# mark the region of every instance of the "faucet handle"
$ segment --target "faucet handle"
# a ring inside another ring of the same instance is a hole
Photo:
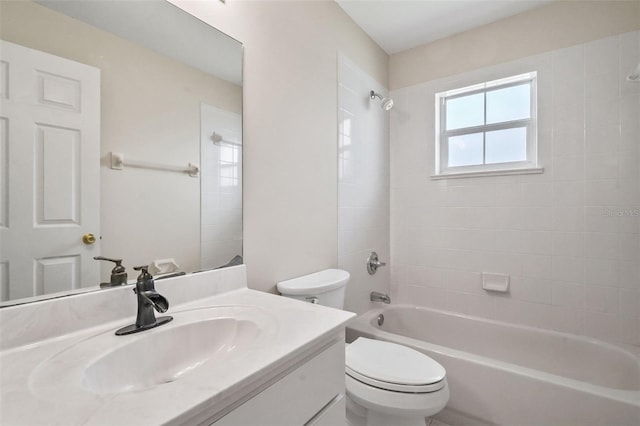
[[[374,251],[372,251],[367,259],[367,263],[366,264],[367,270],[370,275],[374,275],[379,267],[384,266],[387,264],[384,262],[379,261],[378,254]]]
[[[140,266],[134,266],[133,269],[137,271],[140,271],[140,275],[137,278],[138,281],[152,280],[154,278],[149,273],[148,271],[149,265],[142,265]]]
[[[116,264],[116,267],[121,266],[123,259],[114,259],[101,256],[96,256],[92,258],[95,260],[101,260],[113,262]]]
[[[102,287],[117,286],[127,284],[127,277],[126,268],[122,264],[123,259],[114,259],[101,256],[96,256],[92,258],[95,260],[101,260],[108,261],[116,263],[111,272],[111,277],[109,283],[101,283],[100,286]]]
[[[154,290],[154,279],[152,275],[148,271],[148,265],[142,265],[140,266],[135,266],[133,269],[140,272],[140,274],[137,278],[137,282],[136,287],[141,286],[142,289],[149,290]]]

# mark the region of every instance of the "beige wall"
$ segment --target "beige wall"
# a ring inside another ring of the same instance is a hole
[[[172,0],[176,4],[242,42],[245,48],[244,59],[244,252],[250,288],[272,291],[277,281],[337,265],[337,52],[342,51],[384,86],[388,86],[388,56],[332,1],[311,2],[305,1],[274,2],[270,1],[230,1],[226,3]]]
[[[390,86],[392,90],[410,86],[423,82],[495,64],[502,63],[544,52],[635,30],[640,28],[640,1],[560,1],[453,36],[390,56]]]
[[[128,168],[119,172],[109,168],[109,152],[122,152],[126,159],[173,165],[185,165],[200,162],[200,103],[204,102],[222,109],[239,113],[242,109],[242,88],[204,73],[122,39],[30,2],[2,2],[1,39],[101,68],[101,213],[102,256],[123,258],[131,279],[136,277],[131,267],[157,259],[174,258],[184,271],[200,270],[200,180],[176,173]],[[103,263],[101,277],[106,282],[113,264]]]

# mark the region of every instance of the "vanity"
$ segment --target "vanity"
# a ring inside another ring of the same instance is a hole
[[[158,281],[155,288],[171,302],[168,313],[175,319],[167,324],[130,335],[116,336],[114,331],[133,322],[136,309],[135,296],[128,286],[3,308],[0,312],[2,331],[0,338],[0,421],[3,425],[72,424],[100,425],[129,424],[248,425],[252,424],[293,425],[333,425],[344,423],[344,327],[353,314],[248,289],[246,285],[246,267],[242,265]]]

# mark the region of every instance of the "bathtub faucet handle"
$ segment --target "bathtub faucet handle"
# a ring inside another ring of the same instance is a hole
[[[387,264],[384,262],[379,261],[378,254],[374,251],[372,252],[371,252],[367,260],[367,270],[370,275],[371,275],[375,274],[378,268]]]

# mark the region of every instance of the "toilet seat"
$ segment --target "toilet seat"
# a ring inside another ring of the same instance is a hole
[[[346,347],[345,358],[346,365],[345,370],[346,374],[358,381],[377,388],[391,391],[409,393],[428,393],[437,391],[446,386],[446,371],[439,363],[418,351],[398,344],[360,337]]]
[[[363,383],[380,389],[404,393],[429,393],[437,391],[441,389],[445,386],[444,380],[432,384],[416,385],[411,385],[392,383],[379,380],[359,374],[346,366],[346,374],[351,377]]]

